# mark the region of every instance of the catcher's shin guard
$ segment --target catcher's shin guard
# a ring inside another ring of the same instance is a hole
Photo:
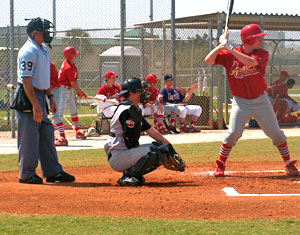
[[[135,165],[126,170],[125,170],[124,174],[125,176],[134,177],[139,177],[148,173],[156,169],[161,165],[165,162],[164,161],[165,157],[167,157],[168,152],[166,145],[159,145],[153,144],[150,148],[150,152],[145,156],[144,156],[137,161]]]

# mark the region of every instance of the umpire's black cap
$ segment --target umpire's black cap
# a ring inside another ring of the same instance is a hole
[[[45,19],[38,17],[39,18],[35,18],[31,19],[27,26],[27,34],[29,35],[32,31],[36,30],[41,32],[45,32],[51,27],[53,27],[53,24],[49,21]]]

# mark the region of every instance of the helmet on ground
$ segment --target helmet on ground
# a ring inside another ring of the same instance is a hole
[[[76,50],[75,49],[73,46],[68,46],[70,47],[66,47],[63,51],[64,57],[67,59],[72,59],[80,52]]]
[[[263,32],[260,26],[256,24],[250,24],[245,26],[244,26],[241,31],[240,36],[241,34],[241,40],[243,44],[252,45],[255,43],[255,38],[258,37],[262,36],[267,35],[267,34]]]
[[[122,95],[130,91],[135,92],[142,92],[144,90],[142,86],[141,80],[138,78],[132,77],[134,78],[130,78],[124,81],[121,85],[122,91],[118,94],[121,95]]]
[[[156,74],[150,74],[146,76],[145,79],[148,83],[153,84],[157,84],[157,78]]]

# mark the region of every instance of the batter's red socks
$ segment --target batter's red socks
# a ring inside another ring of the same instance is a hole
[[[58,123],[56,124],[56,128],[58,129],[60,137],[66,138],[64,130],[64,126],[63,122]]]
[[[71,117],[71,120],[74,126],[76,132],[79,131],[80,127],[79,122],[79,118],[77,117]]]
[[[277,146],[278,149],[283,159],[287,166],[290,162],[290,156],[288,146],[286,141],[281,145]]]
[[[220,148],[219,159],[220,160],[225,163],[231,151],[232,147],[227,145],[223,143],[222,143]]]

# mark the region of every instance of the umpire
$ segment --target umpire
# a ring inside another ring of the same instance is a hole
[[[20,104],[16,107],[11,107],[16,109],[16,114],[18,126],[18,158],[20,170],[19,179],[19,183],[36,184],[42,184],[44,180],[36,174],[36,169],[39,159],[43,175],[47,182],[71,182],[75,180],[75,177],[63,171],[63,167],[59,164],[56,150],[54,144],[54,129],[52,124],[47,117],[48,111],[46,100],[47,95],[50,101],[50,111],[56,112],[56,105],[50,90],[50,58],[48,50],[43,42],[50,44],[53,38],[50,35],[50,28],[53,28],[53,24],[49,20],[38,18],[34,18],[29,23],[27,27],[28,40],[19,51],[18,58],[18,84],[14,98],[14,103]],[[27,100],[31,108],[24,110],[22,103],[17,99]]]
[[[106,142],[104,149],[106,152],[110,166],[116,171],[123,172],[123,176],[118,180],[118,184],[122,186],[138,186],[143,184],[145,180],[144,175],[154,170],[163,164],[167,169],[174,170],[184,171],[185,167],[184,161],[178,155],[168,140],[166,139],[143,118],[142,112],[138,105],[143,102],[146,95],[140,79],[136,78],[131,78],[122,83],[122,90],[118,95],[123,95],[124,99],[117,108],[112,118],[110,126],[110,135]],[[157,141],[150,144],[139,145],[139,140],[141,131],[145,131],[148,135]]]

